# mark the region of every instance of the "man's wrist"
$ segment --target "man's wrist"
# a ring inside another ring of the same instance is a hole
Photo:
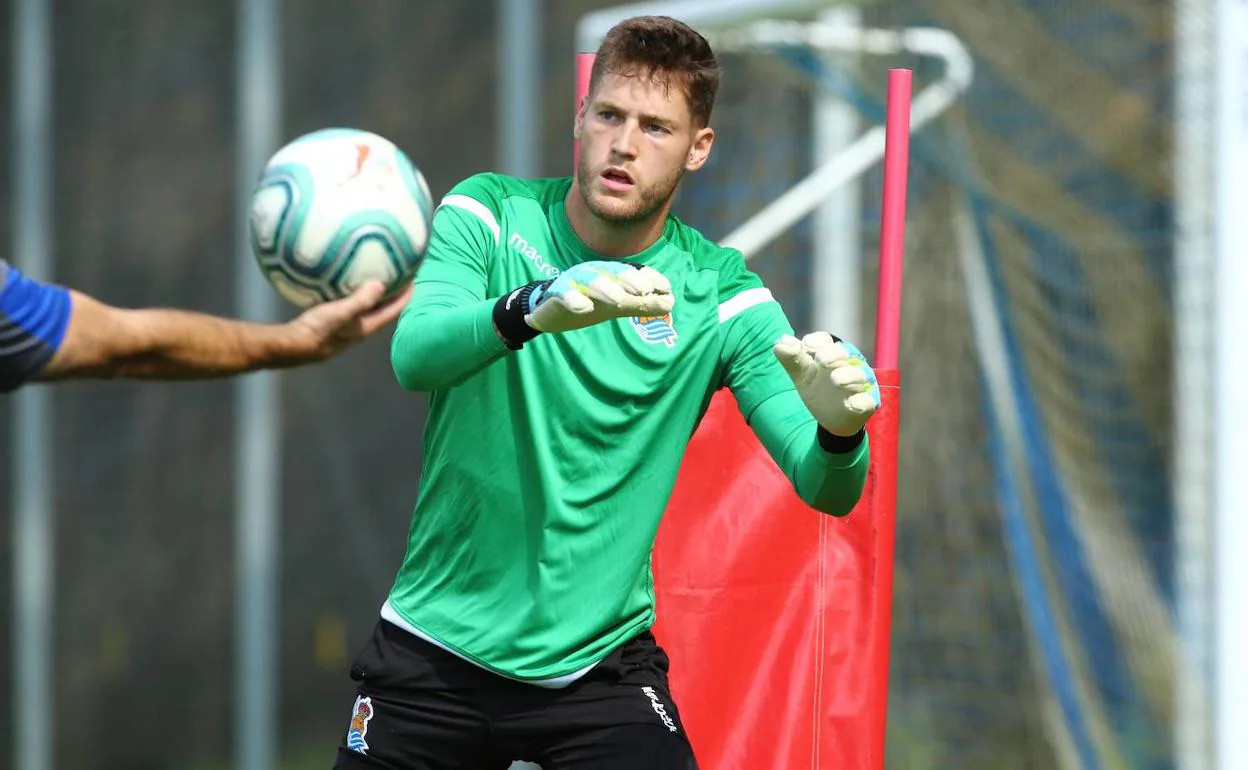
[[[817,426],[817,439],[820,446],[824,451],[833,454],[847,454],[857,449],[865,439],[865,427],[860,429],[855,433],[847,436],[843,436],[831,433],[821,426]]]
[[[529,325],[525,319],[530,296],[543,282],[536,282],[521,287],[499,298],[494,307],[492,315],[493,325],[496,333],[505,346],[513,350],[518,350],[527,342],[536,337],[540,332]]]
[[[325,359],[329,356],[328,346],[317,342],[315,333],[303,325],[298,318],[284,323],[272,324],[256,324],[251,327],[250,366],[271,367],[296,366]]]

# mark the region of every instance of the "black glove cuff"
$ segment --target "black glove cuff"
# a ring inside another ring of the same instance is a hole
[[[827,431],[821,426],[817,426],[817,437],[819,444],[824,451],[834,454],[847,454],[858,448],[865,438],[865,428],[850,436],[838,436]]]
[[[538,281],[521,287],[499,298],[493,309],[493,323],[500,337],[509,349],[518,350],[527,342],[536,337],[540,332],[527,324],[524,320],[529,297],[537,288],[547,286],[551,281]]]

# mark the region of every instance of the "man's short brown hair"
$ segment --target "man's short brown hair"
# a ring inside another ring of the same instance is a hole
[[[666,87],[677,86],[685,92],[694,122],[698,128],[708,126],[720,80],[719,67],[709,42],[700,34],[682,22],[666,16],[642,16],[625,20],[614,26],[606,35],[597,52],[591,73],[589,88],[591,94],[605,74],[652,79]]]

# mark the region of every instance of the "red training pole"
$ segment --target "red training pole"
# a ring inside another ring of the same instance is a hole
[[[873,593],[869,644],[872,680],[868,726],[870,742],[880,753],[870,761],[871,768],[883,768],[886,737],[889,663],[894,566],[899,429],[900,375],[898,368],[910,127],[911,70],[900,68],[889,70],[882,209],[879,251],[879,276],[874,366],[880,386],[882,406],[871,422],[872,466],[867,491],[858,509],[871,519],[873,553],[871,583]]]
[[[878,295],[875,359],[873,365],[880,369],[897,369],[901,307],[901,302],[910,126],[911,70],[897,68],[889,71],[886,126],[886,146],[883,169],[883,204],[881,221],[879,262],[880,276]]]

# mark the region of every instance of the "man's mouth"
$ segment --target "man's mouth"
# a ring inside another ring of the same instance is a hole
[[[609,168],[600,174],[604,184],[608,189],[617,190],[625,190],[631,188],[634,184],[634,180],[627,172],[622,169],[614,168]]]

